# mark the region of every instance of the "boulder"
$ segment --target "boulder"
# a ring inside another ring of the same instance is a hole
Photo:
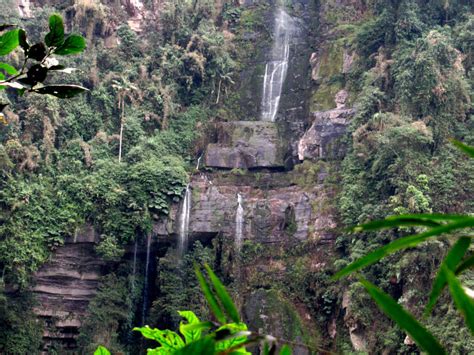
[[[355,109],[350,108],[346,108],[345,103],[348,97],[346,90],[342,90],[336,94],[335,100],[337,108],[327,111],[313,112],[312,117],[313,123],[300,140],[298,146],[298,157],[300,161],[307,159],[313,160],[316,159],[339,159],[343,157],[345,153],[345,147],[337,141],[346,133],[348,124],[355,114]]]
[[[285,167],[285,161],[288,154],[289,146],[280,136],[277,124],[272,122],[235,121],[237,122],[220,123],[217,127],[217,143],[208,145],[205,157],[205,165],[212,168],[231,169],[237,168],[246,169],[271,168],[281,169]]]

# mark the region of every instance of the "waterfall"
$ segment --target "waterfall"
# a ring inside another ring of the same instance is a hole
[[[182,257],[186,251],[188,243],[189,229],[190,219],[190,215],[192,204],[192,192],[189,184],[188,183],[185,193],[181,210],[180,219],[179,217],[180,226],[179,230],[178,251],[179,255]]]
[[[144,287],[143,296],[142,317],[142,324],[144,325],[145,321],[147,308],[148,304],[148,279],[149,271],[150,257],[151,239],[152,237],[150,232],[147,237],[146,261],[145,266],[145,272]]]
[[[275,121],[279,106],[283,87],[287,74],[289,62],[290,46],[291,39],[296,31],[295,20],[280,6],[276,11],[274,27],[274,40],[270,59],[266,64],[263,88],[263,94],[261,106],[262,114],[261,120],[266,121]]]
[[[235,238],[236,249],[239,250],[241,249],[243,238],[244,213],[244,208],[243,210],[242,202],[243,202],[241,194],[239,193],[237,197],[238,197],[238,205],[236,215],[236,240]]]
[[[132,296],[134,296],[135,286],[136,273],[137,255],[138,245],[138,241],[139,240],[135,239],[134,247],[133,262],[132,271],[131,286]]]
[[[201,160],[202,159],[202,155],[200,155],[197,161],[196,170],[199,171]]]

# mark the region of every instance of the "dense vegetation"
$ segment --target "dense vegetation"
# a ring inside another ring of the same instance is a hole
[[[352,137],[349,155],[344,159],[342,174],[343,186],[339,201],[339,209],[343,223],[348,227],[393,214],[443,212],[473,212],[473,163],[450,144],[449,139],[456,138],[472,145],[474,141],[474,125],[472,107],[474,75],[472,57],[472,42],[473,28],[472,5],[462,1],[435,4],[418,1],[374,2],[372,9],[375,16],[359,25],[350,40],[359,55],[358,68],[347,80],[360,92],[358,113],[351,126]],[[425,244],[414,251],[390,257],[368,269],[365,273],[368,280],[375,281],[398,298],[403,295],[399,301],[413,311],[419,312],[417,305],[425,303],[434,268],[439,262],[449,241]],[[377,317],[366,307],[367,301],[358,284],[353,282],[350,292],[363,329],[367,329],[371,348],[398,350],[404,336],[387,322],[373,322]],[[473,345],[459,319],[453,316],[453,305],[445,300],[428,321],[432,330],[454,352],[470,352]],[[337,266],[343,266],[381,245],[410,232],[402,229],[395,232],[369,232],[338,238],[338,246],[343,256]],[[465,280],[468,287],[472,282],[469,277]],[[380,331],[369,331],[376,328]]]
[[[178,201],[188,180],[187,168],[202,147],[194,145],[205,130],[217,96],[217,88],[225,89],[225,78],[234,68],[230,44],[216,27],[211,4],[194,5],[179,1],[166,4],[162,14],[162,31],[157,31],[158,24],[151,21],[142,25],[153,34],[147,41],[141,39],[125,24],[118,29],[120,44],[115,49],[106,48],[99,38],[87,33],[88,49],[79,60],[70,59],[65,63],[79,68],[72,77],[89,89],[91,93],[60,103],[56,98],[27,95],[20,97],[9,91],[2,91],[2,100],[11,104],[5,111],[5,122],[0,126],[1,184],[1,219],[0,268],[4,284],[17,294],[16,298],[2,299],[2,308],[23,307],[21,313],[1,312],[2,349],[14,349],[18,352],[26,352],[38,335],[21,326],[22,320],[19,314],[30,314],[27,291],[32,275],[64,241],[86,222],[94,225],[100,233],[100,241],[95,250],[107,260],[118,260],[124,255],[124,246],[150,232],[153,221],[169,213],[169,203]],[[131,329],[134,311],[129,294],[128,271],[118,270],[107,276],[97,298],[91,306],[101,308],[101,312],[83,331],[100,337],[117,331],[116,326],[125,321]],[[93,26],[105,23],[106,15],[103,5],[87,1],[77,3],[72,9],[76,14],[73,25],[77,31],[84,31],[83,23]],[[33,42],[39,39],[53,9],[43,8],[35,11],[35,17],[22,23],[14,13],[4,15],[1,22],[19,23],[27,28]],[[122,160],[118,162],[120,129],[123,122]],[[9,58],[13,65],[20,67],[20,56],[13,55]],[[23,331],[10,338],[9,331],[21,327]],[[113,312],[106,313],[103,302],[113,305]],[[115,303],[111,290],[117,294],[115,300],[124,302],[122,307]],[[86,344],[92,343],[94,339],[88,338]]]
[[[245,9],[233,1],[193,1],[163,0],[159,18],[142,19],[140,34],[127,25],[125,12],[90,0],[36,9],[33,18],[21,20],[14,10],[2,10],[0,22],[14,23],[26,28],[33,44],[45,36],[49,15],[58,10],[66,15],[68,31],[81,33],[87,38],[87,48],[80,58],[64,58],[66,66],[80,69],[67,76],[55,75],[58,83],[75,82],[91,91],[63,102],[51,96],[19,95],[12,90],[0,90],[0,100],[10,104],[0,125],[0,287],[0,353],[27,353],[39,347],[41,335],[31,309],[36,304],[29,290],[34,272],[84,224],[92,224],[101,237],[95,251],[109,262],[97,294],[89,306],[90,315],[82,327],[78,344],[89,352],[104,344],[113,352],[135,351],[143,344],[130,330],[143,324],[142,298],[143,276],[133,274],[130,258],[123,258],[136,241],[142,246],[154,223],[170,213],[170,203],[179,201],[195,166],[210,137],[212,119],[241,118],[234,85],[258,46],[251,31],[267,32],[264,25],[266,2]],[[474,18],[471,1],[372,1],[361,1],[365,16],[334,30],[335,41],[358,53],[352,71],[325,79],[347,89],[357,109],[346,139],[348,153],[342,162],[305,163],[294,169],[304,175],[304,186],[316,184],[320,168],[330,173],[326,183],[339,192],[333,203],[343,228],[404,213],[473,213],[474,164],[448,141],[452,137],[474,146],[474,117],[472,107],[474,96]],[[242,287],[258,288],[274,301],[269,308],[285,312],[289,324],[281,323],[283,335],[346,353],[353,351],[347,334],[339,331],[334,341],[329,335],[328,324],[335,318],[339,326],[345,322],[341,306],[345,297],[351,300],[350,312],[371,351],[397,353],[416,351],[396,324],[381,315],[356,279],[334,283],[331,274],[380,246],[411,232],[405,229],[350,234],[342,228],[336,242],[337,256],[333,266],[318,274],[307,268],[317,247],[310,239],[276,256],[258,242],[244,244],[240,261],[250,264],[258,257],[274,258],[285,265],[285,272],[277,276],[254,272]],[[176,256],[167,244],[159,252],[155,273],[159,296],[149,310],[148,325],[179,329],[179,310],[193,310],[201,320],[210,317],[193,272],[193,262],[210,263],[233,292],[239,285],[218,237],[211,244],[196,243],[176,270]],[[365,278],[374,283],[419,317],[433,278],[451,240],[426,243],[411,251],[390,256],[362,271]],[[425,321],[431,331],[451,353],[467,353],[474,350],[474,341],[448,296],[443,294],[432,316]],[[311,315],[313,324],[303,323],[280,300],[285,296]],[[108,23],[119,23],[116,46],[103,42]],[[21,68],[22,57],[12,53],[7,62]],[[463,285],[474,288],[472,274],[463,275]],[[0,0],[3,9],[13,9],[15,1]]]

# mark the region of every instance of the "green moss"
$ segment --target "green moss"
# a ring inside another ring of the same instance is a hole
[[[302,164],[296,165],[292,174],[292,183],[293,183],[303,188],[310,188],[318,183],[318,176],[321,171],[325,169],[327,163],[322,161],[313,162],[306,160]]]

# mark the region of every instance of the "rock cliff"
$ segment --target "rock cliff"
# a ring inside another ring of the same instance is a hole
[[[289,268],[282,260],[290,250],[311,241],[312,249],[307,251],[308,267],[316,272],[327,269],[333,258],[337,221],[334,201],[336,190],[327,180],[330,174],[326,165],[317,165],[321,160],[330,160],[335,167],[344,154],[344,149],[339,142],[355,112],[350,106],[351,100],[343,86],[329,81],[330,76],[348,73],[353,59],[353,54],[323,37],[333,31],[326,17],[329,11],[336,11],[339,6],[349,13],[351,6],[362,12],[361,1],[343,1],[331,6],[304,0],[292,1],[294,15],[299,18],[300,30],[291,45],[287,78],[283,87],[280,108],[275,122],[258,121],[264,69],[271,37],[260,34],[245,33],[247,40],[253,41],[257,52],[244,63],[238,87],[240,108],[233,113],[242,120],[216,123],[214,135],[218,140],[208,145],[205,154],[205,168],[193,175],[190,184],[192,195],[189,232],[191,240],[210,240],[218,236],[227,242],[231,267],[243,288],[239,301],[251,326],[301,342],[310,334],[303,334],[303,323],[312,319],[304,306],[282,294],[266,290],[272,286],[260,280],[257,287],[250,281],[257,271],[272,281]],[[44,336],[47,344],[59,340],[72,349],[88,304],[94,295],[105,265],[95,254],[94,245],[96,237],[92,229],[87,228],[58,249],[52,260],[37,273],[34,290],[40,303],[35,312],[46,324]],[[132,29],[139,34],[144,18],[159,18],[159,3],[149,6],[139,1],[126,0],[111,6],[118,6],[121,10],[100,25],[94,25],[91,31],[98,31],[105,37],[107,45],[116,45],[115,30],[120,19],[124,16]],[[238,276],[235,271],[239,257],[232,247],[235,241],[238,194],[242,200],[244,245],[263,245],[266,252],[238,265],[242,271]],[[168,219],[155,224],[154,233],[159,243],[175,241],[179,233],[179,207],[177,203],[173,208]],[[40,4],[35,1],[17,1],[23,17],[28,17],[31,4]],[[278,324],[291,318],[299,324],[294,334]],[[264,13],[264,23],[271,29],[271,6]],[[284,308],[286,313],[275,319],[268,319],[268,314]],[[241,1],[242,6],[255,6],[254,1]],[[74,18],[77,8],[73,6],[68,8]]]

